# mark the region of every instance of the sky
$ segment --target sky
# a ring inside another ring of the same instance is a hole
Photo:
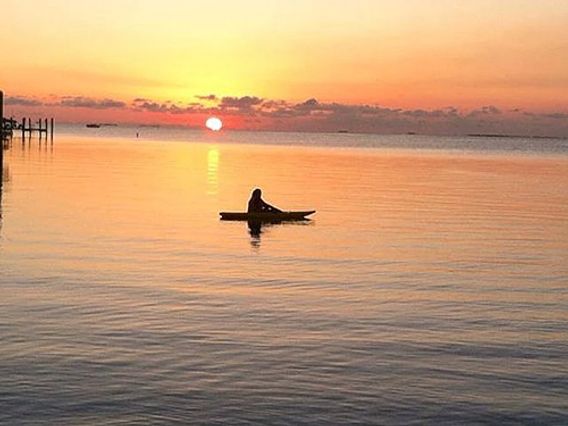
[[[5,92],[7,115],[55,116],[57,120],[74,122],[101,121],[143,123],[170,123],[199,127],[207,116],[220,115],[227,127],[278,130],[449,133],[506,133],[568,137],[568,0],[228,0],[206,1],[184,0],[3,0],[0,30],[0,89]]]

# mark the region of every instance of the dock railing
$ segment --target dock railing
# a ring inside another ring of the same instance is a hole
[[[53,143],[54,129],[54,118],[49,119],[47,118],[41,118],[33,122],[31,118],[22,118],[21,123],[12,117],[8,118],[4,118],[4,93],[0,89],[0,139],[3,140],[8,137],[10,137],[17,131],[21,132],[22,141],[27,137],[31,138],[32,134],[37,133],[40,139],[45,135],[46,140],[49,137]]]

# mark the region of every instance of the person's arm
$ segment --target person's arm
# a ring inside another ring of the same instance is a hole
[[[283,211],[263,201],[263,210],[270,212],[276,212],[280,213]]]

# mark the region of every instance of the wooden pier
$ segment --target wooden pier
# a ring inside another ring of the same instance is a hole
[[[19,122],[12,117],[8,118],[4,118],[3,112],[4,102],[4,95],[2,91],[0,91],[0,140],[3,141],[17,133],[21,133],[22,140],[25,140],[27,135],[31,139],[32,134],[38,134],[40,140],[45,134],[45,139],[49,137],[53,143],[54,129],[54,119],[52,118],[48,120],[47,118],[37,120],[32,122],[32,118],[22,118],[21,122]]]
[[[31,118],[23,118],[21,124],[17,123],[12,119],[8,120],[14,123],[16,123],[16,127],[11,130],[14,131],[20,131],[23,139],[27,133],[30,137],[35,131],[41,138],[44,133],[47,139],[48,133],[53,141],[54,125],[54,120],[52,117],[48,123],[48,118],[40,119],[36,122],[32,122]]]

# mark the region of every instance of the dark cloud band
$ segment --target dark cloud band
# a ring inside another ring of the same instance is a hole
[[[117,110],[178,115],[219,115],[243,116],[243,123],[254,123],[256,128],[283,130],[332,131],[344,130],[356,132],[396,133],[413,132],[437,134],[501,133],[531,135],[550,135],[568,137],[568,112],[553,112],[539,113],[526,111],[520,108],[515,108],[504,111],[494,105],[488,105],[469,111],[463,111],[453,106],[434,110],[389,108],[377,105],[365,104],[324,103],[312,98],[298,103],[274,99],[266,99],[254,96],[230,97],[219,97],[214,94],[195,97],[197,102],[185,103],[169,101],[161,102],[145,98],[137,98],[129,103],[119,100],[105,98],[101,99],[78,96],[53,97],[46,100],[22,96],[6,97],[6,104],[21,107],[47,107],[80,108],[98,110]]]

